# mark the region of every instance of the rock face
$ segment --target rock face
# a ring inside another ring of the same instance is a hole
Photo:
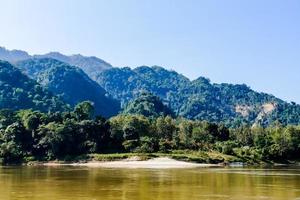
[[[236,112],[240,114],[244,117],[248,117],[250,114],[250,112],[254,109],[250,106],[244,105],[236,105],[235,110]]]

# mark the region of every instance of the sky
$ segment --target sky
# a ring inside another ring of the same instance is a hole
[[[285,100],[300,103],[300,0],[150,0],[0,0],[0,45],[10,49],[18,49],[25,50],[31,54],[40,54],[52,51],[57,51],[67,54],[74,54],[78,53],[89,56],[96,56],[110,63],[114,66],[122,67],[126,66],[135,67],[143,65],[157,65],[174,70],[192,79],[202,76],[207,77],[214,83],[245,83],[255,90],[272,94]]]

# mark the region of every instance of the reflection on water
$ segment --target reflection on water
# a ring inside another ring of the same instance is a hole
[[[177,169],[162,170],[130,169],[106,169],[78,167],[4,167],[0,168],[0,200],[12,199],[17,200],[25,199],[36,200],[116,200],[167,200],[171,199],[182,200],[250,200],[264,199],[281,200],[293,200],[300,199],[300,169],[239,169],[235,168]]]

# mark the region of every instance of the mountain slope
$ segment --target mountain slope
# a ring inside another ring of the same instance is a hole
[[[291,104],[283,101],[271,95],[255,92],[245,85],[221,84],[212,84],[208,79],[201,77],[193,81],[191,81],[185,77],[173,71],[169,71],[159,67],[149,67],[143,66],[132,70],[129,68],[116,68],[104,71],[97,78],[97,82],[113,96],[118,99],[125,105],[143,91],[148,91],[158,96],[174,110],[177,115],[192,119],[206,120],[214,122],[223,122],[229,125],[236,126],[245,123],[254,125],[257,124],[266,125],[274,123],[278,120],[282,124],[300,124],[300,106],[296,104]]]
[[[42,85],[46,87],[55,94],[62,97],[66,102],[73,106],[80,102],[88,100],[94,103],[95,109],[96,114],[100,114],[107,117],[117,114],[119,110],[119,103],[115,100],[111,98],[106,95],[106,91],[98,84],[92,80],[80,69],[57,60],[48,58],[44,58],[42,59],[31,59],[23,61],[17,63],[17,67],[23,70],[25,74],[34,79]]]
[[[6,61],[0,61],[0,109],[11,109],[15,110],[22,109],[30,109],[39,110],[44,112],[53,111],[62,111],[68,109],[68,108],[63,101],[53,95],[33,80],[29,79],[26,75],[22,74],[21,71],[14,67]]]
[[[123,106],[124,105],[137,96],[142,90],[148,91],[158,96],[162,99],[167,103],[171,94],[174,93],[187,84],[189,84],[189,79],[173,71],[169,71],[161,67],[155,66],[151,68],[144,66],[133,69],[127,68],[114,68],[104,71],[96,77],[96,81],[107,91],[117,99],[121,100]]]

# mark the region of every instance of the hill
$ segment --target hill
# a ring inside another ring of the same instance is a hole
[[[186,77],[174,71],[170,71],[158,66],[149,67],[143,66],[132,69],[128,67],[122,68],[114,68],[106,62],[96,57],[87,57],[80,55],[66,56],[57,52],[53,52],[48,54],[32,56],[23,51],[16,50],[10,51],[0,47],[0,58],[10,60],[15,63],[28,58],[36,58],[33,60],[38,60],[44,58],[54,58],[62,62],[71,64],[80,68],[90,77],[90,79],[77,70],[67,70],[68,74],[61,68],[55,68],[55,73],[49,69],[54,70],[50,63],[41,68],[34,64],[35,78],[33,73],[28,74],[42,84],[49,87],[56,94],[63,95],[64,99],[72,105],[79,100],[93,99],[92,102],[99,102],[100,108],[99,112],[111,116],[117,109],[113,106],[113,112],[108,111],[107,105],[111,105],[106,93],[121,102],[121,107],[124,108],[131,101],[137,98],[142,91],[147,91],[160,98],[164,104],[173,110],[176,115],[185,117],[189,119],[207,120],[213,122],[222,122],[230,126],[237,126],[242,124],[259,125],[270,125],[278,122],[284,125],[289,124],[300,124],[300,106],[295,103],[289,103],[265,93],[256,92],[246,85],[241,84],[219,84],[211,83],[209,79],[202,77],[192,81]],[[66,74],[70,77],[78,77],[74,79],[71,78],[66,81],[61,80],[66,78]],[[72,85],[82,89],[75,90],[69,86]],[[32,69],[30,62],[27,66],[27,71]],[[92,80],[96,81],[101,87],[97,86]],[[98,95],[99,93],[101,97],[94,97]],[[47,73],[43,72],[47,68]],[[51,74],[56,74],[53,78]],[[61,88],[56,88],[59,84]],[[84,91],[89,91],[89,95]]]
[[[104,71],[97,77],[97,82],[113,96],[121,101],[123,106],[136,97],[142,91],[148,91],[158,96],[168,105],[172,108],[177,115],[185,117],[189,119],[207,120],[213,122],[223,122],[231,126],[237,126],[245,123],[253,125],[269,125],[278,122],[285,124],[300,124],[300,106],[294,103],[288,103],[277,98],[272,95],[257,92],[252,90],[247,85],[219,84],[212,84],[208,78],[201,77],[193,81],[174,71],[169,71],[161,67],[156,66],[152,67],[143,66],[135,69],[125,68],[115,68]]]
[[[22,70],[26,74],[33,79],[48,89],[55,94],[62,97],[66,102],[73,106],[80,102],[88,100],[94,103],[95,110],[96,114],[99,114],[108,117],[117,114],[120,108],[119,103],[115,100],[109,97],[104,89],[98,84],[89,78],[82,70],[78,68],[57,60],[48,58],[41,59],[31,59],[23,61],[18,62],[16,66]]]
[[[69,108],[64,102],[45,89],[35,81],[30,79],[26,75],[22,74],[20,70],[14,67],[9,63],[5,61],[0,61],[0,109],[11,109],[15,110],[24,109],[30,109],[39,110],[44,112],[53,111],[63,111]]]
[[[104,71],[96,77],[96,81],[104,88],[108,91],[116,98],[121,100],[122,105],[124,105],[134,98],[137,97],[141,90],[148,91],[160,97],[165,103],[169,103],[169,98],[171,94],[179,90],[179,88],[182,88],[190,82],[187,78],[179,74],[174,71],[169,71],[163,68],[156,66],[151,68],[144,66],[135,69],[131,69],[127,67],[123,68],[114,68]]]

